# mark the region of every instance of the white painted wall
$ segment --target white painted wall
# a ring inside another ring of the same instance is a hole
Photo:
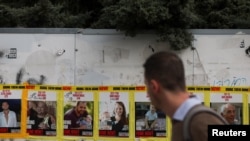
[[[151,48],[149,46],[153,47],[155,52],[158,51],[167,49],[167,43],[157,43],[156,38],[152,35],[138,35],[136,38],[126,37],[122,34],[120,35],[84,35],[78,36],[77,40],[79,41],[77,45],[78,50],[76,54],[76,84],[85,85],[144,85],[143,70],[142,65],[144,61],[149,55],[153,53]]]
[[[46,79],[45,84],[73,84],[74,79],[73,75],[74,69],[74,36],[65,34],[17,34],[0,34],[0,51],[5,54],[0,58],[0,74],[3,83],[12,84],[16,84],[17,74],[21,71],[22,75],[19,79],[23,82],[27,81],[30,77],[38,81],[40,80],[40,76],[44,75]],[[9,54],[10,48],[17,48],[17,59],[10,59],[5,56]],[[57,56],[56,54],[59,49],[64,49],[67,51],[61,56]]]
[[[40,33],[0,33],[0,82],[7,84],[16,84],[17,82],[17,75],[21,72],[22,76],[18,78],[22,83],[28,80],[32,79],[36,81],[41,81],[40,75],[44,75],[45,79],[41,84],[66,85],[144,85],[142,65],[147,57],[154,52],[164,50],[168,50],[169,46],[166,42],[156,42],[157,37],[152,34],[140,34],[135,37],[127,37],[122,33],[115,32],[114,30],[89,30],[86,33],[84,29],[79,33],[75,34],[69,33],[56,33],[52,34]],[[234,86],[248,86],[250,83],[250,76],[248,73],[250,61],[249,57],[245,52],[246,48],[250,45],[250,34],[238,34],[232,33],[228,34],[206,34],[194,33],[196,40],[194,43],[195,50],[188,49],[177,52],[183,60],[185,65],[187,85]],[[10,59],[5,56],[9,54],[10,48],[17,48],[17,59]],[[240,44],[244,40],[245,47],[241,49]],[[62,49],[66,51],[62,55],[58,55]]]
[[[201,84],[215,86],[249,86],[250,82],[250,77],[249,72],[250,68],[249,63],[250,65],[250,57],[244,52],[250,45],[250,38],[249,34],[234,34],[230,35],[195,35],[196,41],[193,43],[196,48],[195,53],[195,65],[194,69],[195,77],[195,85]],[[244,41],[244,48],[240,48],[242,41]],[[186,67],[190,67],[190,63],[186,62]],[[189,54],[185,56],[190,56]]]

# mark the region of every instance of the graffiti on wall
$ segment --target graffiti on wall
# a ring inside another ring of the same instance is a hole
[[[20,83],[25,82],[29,84],[35,84],[33,85],[37,84],[40,85],[44,84],[44,83],[46,79],[47,78],[43,75],[40,75],[40,79],[39,80],[34,78],[28,78],[27,80],[23,80],[23,76],[25,73],[25,71],[22,67],[17,74],[16,77],[16,84],[22,84]]]
[[[234,77],[231,79],[218,80],[214,80],[213,82],[213,86],[242,86],[247,85],[247,79],[244,77]]]

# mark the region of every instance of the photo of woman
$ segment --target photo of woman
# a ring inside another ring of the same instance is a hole
[[[99,135],[102,136],[118,136],[127,137],[129,136],[128,131],[129,133],[129,106],[128,93],[118,92],[104,92],[100,94],[99,111]]]
[[[115,104],[114,110],[113,112],[113,116],[111,117],[112,125],[112,130],[119,131],[123,130],[124,129],[124,125],[127,125],[128,123],[126,115],[126,110],[123,102],[119,101],[118,100]]]

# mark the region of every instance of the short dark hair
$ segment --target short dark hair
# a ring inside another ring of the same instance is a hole
[[[5,100],[4,101],[3,100],[1,104],[6,103],[9,105],[9,102]]]
[[[85,101],[77,101],[76,107],[77,106],[81,103],[83,103],[87,104],[87,102]]]
[[[157,81],[166,89],[172,91],[177,91],[182,90],[180,91],[185,91],[186,87],[185,78],[184,66],[182,61],[180,57],[176,54],[174,52],[168,51],[163,51],[155,53],[149,57],[143,65],[145,78],[147,80],[151,80],[153,79]]]
[[[87,105],[87,102],[85,101],[77,101],[77,103],[75,109],[78,105],[79,106],[80,103],[83,103]],[[81,116],[85,117],[89,114],[87,110],[83,113],[83,115]]]

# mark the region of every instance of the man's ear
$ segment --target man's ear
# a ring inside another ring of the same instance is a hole
[[[160,87],[159,83],[155,80],[151,80],[150,82],[151,84],[150,85],[151,89],[154,93],[158,93],[160,89]]]

